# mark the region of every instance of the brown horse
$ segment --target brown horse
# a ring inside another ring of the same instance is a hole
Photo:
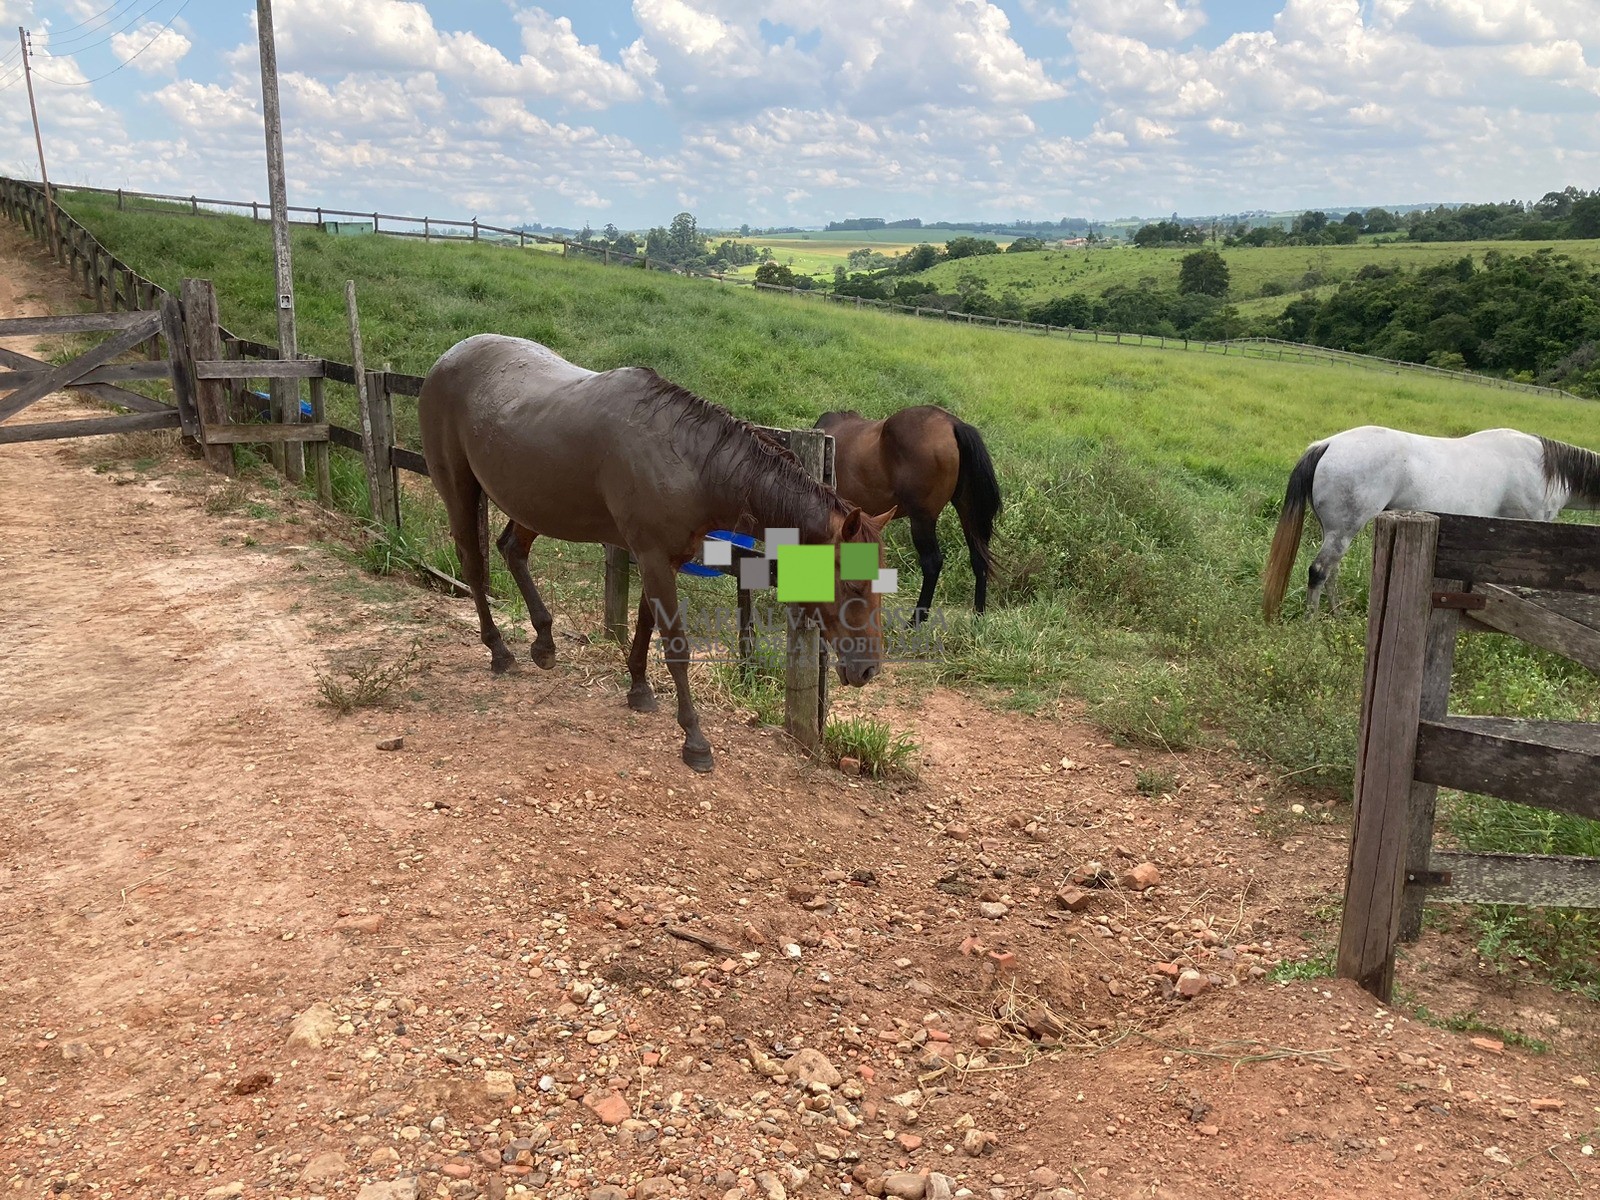
[[[711,771],[714,760],[690,696],[687,675],[688,643],[676,589],[676,569],[700,549],[704,535],[715,528],[760,534],[765,528],[796,528],[805,543],[877,542],[889,515],[873,518],[809,476],[790,452],[726,412],[642,367],[596,373],[573,365],[539,343],[486,333],[466,339],[447,351],[428,373],[417,407],[426,462],[445,507],[494,672],[504,672],[514,660],[491,616],[487,591],[487,497],[511,519],[497,543],[524,598],[536,633],[530,658],[545,669],[555,661],[550,615],[528,571],[527,550],[536,536],[626,546],[637,559],[642,582],[637,628],[628,659],[631,709],[648,713],[657,706],[646,672],[651,633],[659,624],[685,737],[682,758],[694,771]],[[819,621],[845,684],[862,687],[881,670],[880,598],[865,581],[837,580],[835,602],[805,606],[805,616]]]
[[[985,612],[988,575],[994,564],[989,547],[995,519],[1002,509],[1002,498],[990,455],[979,432],[942,408],[930,405],[906,408],[883,420],[871,421],[852,411],[825,412],[815,425],[835,437],[835,484],[841,498],[877,513],[895,506],[899,515],[908,515],[923,577],[913,621],[926,618],[944,561],[937,535],[937,518],[947,505],[954,503],[965,535],[975,582],[974,606],[977,613]]]

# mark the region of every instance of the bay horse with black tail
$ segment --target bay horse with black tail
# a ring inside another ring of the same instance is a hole
[[[1377,426],[1363,426],[1342,432],[1312,444],[1292,470],[1264,573],[1264,615],[1268,621],[1276,620],[1296,556],[1308,500],[1324,531],[1320,550],[1308,569],[1307,610],[1316,613],[1325,586],[1334,605],[1339,564],[1356,535],[1383,510],[1410,510],[1552,522],[1566,507],[1600,508],[1600,455],[1580,447],[1503,427],[1454,438],[1431,437]]]
[[[922,621],[928,613],[944,560],[937,534],[937,519],[946,506],[954,503],[965,536],[974,578],[974,608],[980,615],[986,608],[988,576],[994,564],[990,549],[995,519],[1002,510],[1002,498],[990,454],[978,430],[940,407],[928,405],[904,409],[883,420],[868,420],[853,410],[823,413],[815,425],[835,438],[835,487],[842,498],[875,513],[891,510],[908,517],[922,572],[922,582],[913,621]]]
[[[653,712],[657,704],[646,674],[650,639],[658,626],[676,693],[684,762],[699,773],[712,770],[713,756],[693,704],[687,677],[689,649],[677,594],[676,569],[698,552],[707,533],[717,529],[760,534],[767,528],[797,528],[803,544],[878,542],[889,513],[875,519],[808,475],[793,454],[736,417],[645,368],[627,367],[598,373],[576,366],[537,342],[484,333],[460,342],[441,357],[424,380],[418,403],[423,449],[431,479],[442,498],[494,672],[504,672],[514,662],[489,609],[487,499],[510,518],[497,543],[525,600],[536,635],[530,658],[543,669],[554,665],[552,618],[528,570],[528,550],[536,536],[627,547],[637,559],[642,582],[637,628],[628,657],[630,709]],[[842,683],[862,687],[881,670],[881,599],[868,582],[837,579],[834,602],[803,606],[834,653]]]

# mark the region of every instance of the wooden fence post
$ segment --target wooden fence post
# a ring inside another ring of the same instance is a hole
[[[630,576],[629,551],[623,547],[605,545],[604,621],[607,634],[615,639],[626,648],[629,644],[628,631]]]
[[[1410,837],[1409,823],[1438,531],[1438,517],[1423,513],[1383,513],[1374,522],[1374,562],[1369,600],[1369,626],[1350,847],[1337,969],[1338,977],[1352,979],[1386,1004],[1390,1001]]]
[[[180,286],[182,320],[188,363],[222,359],[222,352],[215,288],[209,280],[183,279]],[[226,386],[221,380],[194,380],[195,403],[200,422],[200,433],[204,457],[210,467],[225,474],[233,474],[235,469],[232,447],[226,444],[213,445],[205,442],[205,428],[229,423],[226,413]]]
[[[332,507],[330,460],[330,444],[326,440],[311,444],[313,477],[318,501],[325,507]],[[309,380],[309,393],[312,410],[311,420],[315,424],[323,424],[327,420],[325,406],[325,377],[317,376]]]
[[[352,362],[357,389],[365,471],[369,489],[369,499],[373,520],[388,525],[390,514],[395,511],[389,453],[391,443],[386,415],[374,395],[377,383],[376,374],[365,370],[354,280],[346,280],[346,301],[352,348]]]
[[[1429,869],[1435,815],[1436,785],[1413,780],[1408,797],[1408,840],[1405,861],[1406,886],[1403,892],[1398,937],[1401,942],[1415,942],[1420,935],[1426,892],[1422,877]],[[1460,622],[1458,609],[1433,608],[1428,616],[1419,707],[1419,720],[1437,720],[1447,716],[1454,657]],[[1455,579],[1434,579],[1430,590],[1459,591],[1464,587],[1463,581]]]
[[[820,629],[813,623],[796,624],[792,616],[788,621],[788,642],[785,660],[785,725],[787,732],[809,752],[815,755],[821,748],[823,726],[821,701],[822,647]],[[789,437],[789,447],[809,474],[820,481],[825,476],[828,435],[821,430],[792,430]]]

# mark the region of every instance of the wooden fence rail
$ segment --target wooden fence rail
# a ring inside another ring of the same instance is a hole
[[[1416,513],[1384,513],[1375,522],[1367,650],[1351,837],[1337,971],[1387,1002],[1392,993],[1396,944],[1419,936],[1423,901],[1600,907],[1600,859],[1433,850],[1435,790],[1442,786],[1591,819],[1600,819],[1600,724],[1448,715],[1448,701],[1456,640],[1463,631],[1507,633],[1581,661],[1600,662],[1600,527]]]

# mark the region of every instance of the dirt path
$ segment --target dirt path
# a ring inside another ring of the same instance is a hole
[[[1327,907],[1342,882],[1343,828],[1298,815],[1254,771],[1209,755],[1167,756],[1119,749],[1068,713],[1034,719],[891,683],[853,698],[923,739],[919,778],[887,787],[807,765],[736,712],[707,714],[719,771],[703,779],[680,767],[672,719],[626,712],[616,649],[566,638],[557,670],[491,678],[465,604],[361,573],[332,550],[341,528],[295,500],[218,480],[149,439],[0,448],[0,1129],[0,1179],[22,1196],[536,1196],[598,1198],[968,1194],[984,1197],[1566,1196],[1600,1190],[1584,1141],[1595,1125],[1593,1014],[1566,996],[1495,983],[1457,936],[1431,932],[1401,972],[1407,991],[1443,1016],[1468,1006],[1552,1049],[1494,1048],[1404,1017],[1329,979],[1274,983],[1272,972],[1332,940]],[[366,655],[396,663],[415,645],[418,667],[387,707],[340,718],[319,702],[318,678]],[[65,303],[39,256],[0,229],[0,314]],[[1147,860],[1160,872],[1153,888],[1091,887],[1082,913],[1062,912],[1052,898],[1091,860],[1116,876]],[[1191,967],[1205,983],[1195,1000],[1174,993],[1172,975]],[[84,412],[57,396],[23,419]]]

